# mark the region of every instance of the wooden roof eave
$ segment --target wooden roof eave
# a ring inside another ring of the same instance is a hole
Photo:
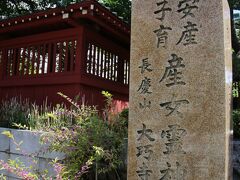
[[[129,41],[130,37],[130,30],[129,25],[120,19],[119,18],[97,2],[93,0],[86,0],[80,3],[71,5],[65,8],[57,8],[31,14],[26,16],[22,16],[3,21],[0,22],[0,36],[6,34],[4,33],[9,33],[26,29],[27,28],[38,28],[44,25],[44,26],[54,24],[62,23],[66,23],[71,26],[75,27],[79,25],[78,20],[81,19],[87,19],[95,23],[114,34],[124,39]]]

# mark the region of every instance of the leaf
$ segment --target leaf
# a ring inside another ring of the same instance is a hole
[[[18,145],[20,146],[23,142],[24,141],[20,141]]]
[[[54,120],[58,119],[57,118],[53,113],[47,113],[48,118],[52,118]]]
[[[104,152],[103,148],[95,146],[93,146],[94,151],[95,149],[96,160],[99,160],[104,156]]]
[[[0,134],[7,136],[9,138],[14,139],[14,138],[13,134],[9,131],[4,131]]]

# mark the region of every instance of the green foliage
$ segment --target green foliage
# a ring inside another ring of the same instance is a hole
[[[123,117],[117,115],[118,123],[109,124],[108,121],[103,121],[94,107],[89,107],[77,105],[77,104],[65,95],[60,95],[69,101],[75,107],[73,115],[74,120],[74,124],[70,127],[63,127],[60,129],[52,128],[51,132],[42,137],[43,142],[46,141],[51,142],[51,151],[57,151],[65,153],[66,157],[63,162],[64,167],[62,173],[63,179],[72,179],[76,178],[83,179],[87,179],[91,173],[86,173],[86,169],[92,173],[97,166],[97,173],[105,173],[119,167],[121,163],[120,156],[124,139],[127,135],[127,126],[123,126]],[[106,104],[107,110],[112,103],[112,96],[110,93],[103,91],[102,93],[106,99]],[[109,111],[108,114],[112,114]]]
[[[7,180],[6,176],[5,176],[2,174],[0,174],[0,179],[3,180]]]
[[[0,20],[2,16],[2,18],[6,18],[18,16],[31,13],[36,11],[45,10],[49,8],[51,8],[65,6],[69,5],[69,4],[81,2],[83,0],[29,0],[25,1],[21,0],[20,1],[12,0],[2,0],[4,1],[0,1]],[[118,13],[118,15],[124,17],[125,21],[130,21],[131,9],[131,1],[129,0],[100,0],[101,3],[106,6],[110,7],[112,11],[114,11]]]
[[[238,0],[228,0],[230,8],[235,9],[240,9],[240,1]]]
[[[124,143],[124,139],[127,135],[127,131],[126,120],[123,116],[116,115],[116,120],[111,124],[101,118],[93,107],[86,111],[85,106],[74,105],[79,108],[75,110],[73,114],[75,122],[71,127],[51,128],[51,131],[42,137],[42,142],[51,142],[50,151],[56,151],[65,153],[66,157],[63,162],[64,167],[61,174],[64,179],[89,179],[90,174],[95,172],[97,166],[97,173],[102,174],[106,173],[113,170],[117,173],[117,168],[122,164],[121,157],[121,153]],[[105,91],[103,94],[109,98],[113,96]],[[88,174],[86,171],[87,168]]]
[[[1,134],[6,136],[11,139],[15,139],[14,138],[13,134],[9,131],[3,131]]]
[[[74,117],[74,113],[78,113],[85,114],[86,117],[90,108],[92,112],[92,107],[84,106],[84,104],[82,108],[74,106],[77,104],[75,102],[71,102],[71,108],[69,109],[63,104],[58,104],[52,108],[44,102],[43,105],[39,106],[35,104],[31,104],[28,100],[23,100],[20,98],[15,97],[8,100],[4,101],[0,104],[0,122],[2,127],[7,127],[23,129],[35,130],[48,131],[49,128],[58,128],[66,126],[72,126],[75,120]],[[78,112],[82,110],[84,112]]]
[[[4,169],[11,173],[12,173],[19,177],[23,179],[31,180],[35,180],[39,179],[38,175],[35,173],[34,173],[30,171],[34,171],[33,167],[27,167],[17,158],[13,160],[11,159],[9,159],[8,162],[4,162],[3,160],[0,160],[0,169]],[[0,175],[0,177],[6,178],[2,175]]]
[[[234,51],[232,56],[233,60],[233,81],[236,82],[240,81],[240,58]]]
[[[240,138],[240,110],[234,110],[232,114],[233,124],[234,138]]]
[[[112,108],[113,95],[103,90],[102,93],[106,99],[106,105],[104,111],[107,116],[107,120],[102,118],[94,106],[79,105],[76,101],[61,93],[57,93],[69,102],[71,106],[57,105],[51,110],[46,104],[43,106],[30,105],[15,101],[18,107],[21,105],[31,108],[27,111],[28,115],[24,114],[24,116],[28,119],[15,126],[21,128],[34,130],[47,131],[42,136],[42,143],[51,144],[47,152],[56,151],[65,153],[66,155],[65,159],[61,161],[56,160],[53,164],[59,177],[63,179],[91,179],[91,174],[104,174],[110,172],[114,172],[118,178],[118,170],[122,163],[122,152],[124,144],[124,140],[127,136],[127,125],[128,111],[127,109],[119,114],[113,114],[111,110]],[[21,150],[21,145],[23,142],[16,143],[10,131],[4,131],[2,134],[12,139],[18,150]],[[12,168],[21,171],[27,170],[20,166],[16,167],[16,163],[13,161],[7,164]],[[5,105],[9,107],[7,111],[11,112],[10,107],[16,107],[11,105]],[[42,175],[36,174],[38,178],[44,176]],[[111,123],[109,123],[109,119],[111,119]],[[6,104],[13,101],[8,101]],[[32,174],[26,174],[29,176]]]
[[[29,111],[30,109],[30,105],[28,100],[23,100],[20,98],[16,98],[16,97],[14,98],[9,99],[11,100],[2,101],[2,102],[0,105],[0,123],[5,125],[5,127],[12,127],[13,122],[14,123],[19,124],[27,124]],[[8,123],[5,122],[9,121],[8,122]]]
[[[119,13],[118,14],[118,15],[123,17],[126,21],[130,22],[131,18],[131,1],[129,0],[100,0],[100,2],[104,4],[106,6],[110,7],[111,11]]]
[[[240,38],[240,20],[237,20],[235,23],[236,34],[239,40]]]

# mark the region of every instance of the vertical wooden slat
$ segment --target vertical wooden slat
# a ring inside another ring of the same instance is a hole
[[[130,61],[128,59],[128,85],[130,81]]]
[[[29,75],[31,71],[30,71],[31,57],[31,48],[29,45],[28,50],[28,54],[26,66],[26,74]]]
[[[23,75],[26,75],[26,64],[27,60],[26,62],[27,58],[28,47],[27,46],[24,52],[24,56],[23,65]]]
[[[118,76],[118,80],[117,81],[121,83],[125,82],[124,81],[124,60],[120,57],[118,57],[118,71],[117,72]]]
[[[73,54],[73,63],[72,68],[73,66],[73,71],[75,71],[75,69],[77,58],[76,60],[77,54],[77,40],[74,40],[74,44],[73,51],[74,49]],[[81,68],[80,66],[79,69]],[[82,54],[84,54],[83,52]],[[80,61],[79,59],[78,61]]]
[[[13,69],[14,63],[14,54],[15,56],[14,51],[14,47],[11,52],[11,76],[15,75],[14,74],[14,67]]]
[[[52,66],[52,60],[53,62],[52,53],[52,43],[48,43],[48,61],[47,70],[47,74],[51,72]]]
[[[69,67],[68,64],[68,59],[69,55],[68,57],[69,50],[68,45],[69,47],[69,43],[70,42],[66,41],[65,52],[64,65],[64,71],[67,72]]]
[[[41,71],[43,75],[45,72],[45,62],[46,48],[46,44],[43,45],[43,49],[42,58],[43,56],[42,61],[42,71]]]
[[[95,45],[92,44],[91,57],[91,72],[89,73],[94,74],[94,70],[93,72],[94,69],[94,65],[95,63],[94,60],[95,62],[94,53]]]
[[[12,67],[11,69],[13,55],[12,53],[12,49],[10,49],[9,53],[9,57],[8,64],[9,62],[8,67],[9,65],[8,72],[8,76],[11,76],[11,71]]]
[[[78,55],[77,57],[78,52],[77,51],[78,47],[77,49],[78,45],[78,41],[76,40],[74,40],[74,50],[73,63],[73,71],[75,71],[75,68],[77,64],[76,60],[77,62],[77,60]],[[79,66],[79,70],[80,72],[80,68]],[[82,42],[81,44],[83,44]],[[83,52],[82,54],[84,54]],[[79,53],[80,55],[80,52]]]
[[[68,70],[73,71],[74,71],[74,66],[73,68],[74,64],[74,58],[75,44],[75,40],[74,39],[72,40],[71,41],[70,55],[70,59],[69,63],[70,69]]]
[[[11,70],[12,56],[12,49],[9,49],[8,56],[8,76],[11,76]]]
[[[115,58],[115,81],[119,80],[118,79],[118,67],[119,69],[118,64],[118,55],[116,55]]]
[[[108,76],[108,80],[112,79],[111,78],[110,74],[111,72],[111,63],[110,65],[111,61],[111,54],[109,50],[108,55],[108,70],[107,74]]]
[[[13,49],[10,49],[9,60],[8,64],[9,62],[9,67],[8,72],[9,70],[8,75],[9,76],[11,76],[12,70],[12,63],[13,53]]]
[[[22,59],[21,62],[22,60],[21,65],[21,75],[24,75],[24,68],[25,64],[26,52],[27,48],[25,46],[23,49],[22,55]]]
[[[128,84],[129,82],[129,61],[125,60],[125,84]]]
[[[56,64],[56,58],[57,46],[57,42],[54,42],[53,45],[53,53],[52,58],[53,56],[52,65],[52,72],[55,72]]]
[[[112,64],[113,68],[113,75],[112,73],[113,77],[113,81],[116,81],[116,56],[117,55],[113,54],[113,66]]]
[[[0,49],[0,81],[2,79],[3,71],[3,49]]]
[[[16,66],[16,76],[19,76],[20,74],[19,68],[20,68],[21,54],[21,48],[18,48],[17,50],[18,52],[17,53]]]
[[[96,67],[95,68],[96,64],[96,47],[97,46],[93,45],[93,53],[92,51],[93,57],[92,55],[93,59],[92,57],[92,64],[93,62],[92,67],[92,74],[95,75],[95,71]]]
[[[97,49],[97,53],[96,57],[97,63],[96,61],[97,65],[96,74],[99,78],[100,73],[99,71],[100,67],[99,69],[100,63],[100,59],[99,61],[100,54],[99,56],[100,51],[99,53],[100,48],[98,46]]]
[[[13,54],[13,61],[12,64],[13,62],[12,68],[12,72],[14,77],[16,74],[16,68],[17,54],[17,48],[14,48],[13,51],[14,51]]]
[[[109,51],[108,58],[108,78],[110,81],[111,77],[111,54]]]
[[[102,48],[99,48],[99,77],[102,77]]]
[[[114,81],[114,55],[112,52],[111,59],[111,80]]]
[[[127,62],[128,61],[124,60],[124,84],[128,83],[127,82]]]
[[[60,43],[59,54],[59,71],[57,72],[62,72],[62,63],[63,49],[63,42],[58,42]]]
[[[55,66],[56,66],[54,71],[56,72],[56,73],[60,71],[59,65],[60,59],[60,46],[61,46],[60,42],[57,42],[56,45],[56,61]]]
[[[111,55],[110,51],[108,51],[108,58],[107,63],[108,61],[107,70],[108,70],[107,73],[107,79],[110,79],[110,63],[111,59],[110,61]]]
[[[128,83],[127,82],[127,62],[128,61],[124,60],[124,84]]]
[[[11,76],[15,75],[14,74],[14,67],[13,69],[14,63],[14,54],[15,56],[14,51],[14,47],[11,52]]]
[[[7,67],[7,49],[4,48],[2,54],[2,77],[0,78],[4,79],[6,77],[7,73],[6,71]]]
[[[108,77],[108,51],[105,51],[105,77],[103,77],[107,79]]]
[[[105,69],[106,60],[105,55],[106,57],[106,51],[105,50],[101,51],[103,52],[102,55],[102,78],[105,78],[106,67]]]
[[[32,64],[31,75],[35,74],[34,73],[35,67],[35,63],[36,59],[35,54],[36,49],[35,46],[32,46]]]
[[[87,73],[91,73],[91,60],[92,56],[91,58],[92,54],[91,56],[92,48],[92,46],[89,42],[88,45],[88,49],[87,54],[88,52],[87,57]]]
[[[16,48],[15,50],[16,52],[15,65],[15,75],[18,76],[19,74],[19,70],[18,72],[19,68],[19,64],[20,52],[20,48]]]
[[[19,54],[17,68],[17,73],[15,73],[19,76],[21,76],[21,70],[20,72],[22,58],[23,48],[20,47],[19,50]]]
[[[105,77],[106,71],[106,52],[107,51],[103,50],[103,57],[102,55],[103,59],[102,58],[103,66],[103,76],[101,77],[105,78],[106,76]]]
[[[36,70],[36,74],[41,74],[39,73],[40,69],[40,63],[41,49],[41,45],[39,45],[37,49],[37,58],[36,62],[37,62]]]
[[[110,80],[113,80],[113,53],[111,53],[110,60]]]
[[[103,63],[104,65],[103,55],[104,51],[101,47],[100,62],[101,60],[100,73],[100,77],[103,77],[104,69],[103,70],[104,66]]]
[[[6,68],[7,66],[6,71],[6,76],[8,77],[9,76],[10,68],[10,49],[7,49],[7,55],[6,66],[7,64]]]

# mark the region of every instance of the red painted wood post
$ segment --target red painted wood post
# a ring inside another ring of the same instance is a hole
[[[63,46],[64,48],[63,43],[65,42],[62,42],[64,41],[60,42],[59,51],[59,59],[58,72],[62,72],[62,64],[63,50]]]
[[[46,52],[47,44],[46,43],[43,45],[43,49],[42,58],[43,56],[42,61],[42,69],[41,73],[44,74],[45,74],[45,68],[46,56]]]
[[[64,71],[67,72],[68,70],[68,59],[69,47],[68,49],[69,44],[67,40],[66,42],[65,51],[64,64]]]
[[[52,53],[52,43],[48,43],[48,54],[47,69],[47,74],[50,73],[51,73],[52,67],[52,60],[53,62]]]
[[[10,71],[11,57],[11,51],[10,47],[7,51],[7,56],[6,61],[7,65],[6,72],[6,76],[9,77],[10,75]]]
[[[29,76],[31,72],[30,70],[31,68],[31,46],[29,46],[28,49],[27,53],[28,53],[26,65],[26,75],[28,75]]]
[[[52,61],[52,73],[55,73],[56,65],[56,60],[57,46],[57,42],[54,42],[53,44],[53,48]]]
[[[39,74],[40,64],[40,55],[41,47],[42,46],[38,45],[37,50],[37,56],[36,63],[37,61],[36,71],[37,76]]]
[[[79,27],[81,28],[78,28],[74,31],[77,31],[77,44],[76,51],[75,68],[75,73],[79,75],[80,78],[80,74],[82,74],[86,72],[86,64],[85,66],[86,58],[86,52],[85,54],[86,48],[85,43],[84,32],[83,27]]]
[[[3,58],[4,50],[2,49],[0,49],[0,80],[2,80],[3,74],[3,62],[4,56]]]
[[[124,83],[124,59],[121,57],[117,57],[119,58],[118,61],[118,70],[117,68],[118,74],[117,81],[121,83]]]
[[[8,66],[7,61],[8,58],[6,57],[8,56],[7,54],[7,50],[5,47],[3,50],[3,54],[2,69],[2,77],[1,75],[2,79],[6,79],[7,77],[7,64]]]
[[[70,54],[69,65],[69,69],[72,73],[74,70],[74,55],[75,51],[74,53],[75,49],[74,51],[75,45],[75,41],[73,38],[71,41]]]
[[[15,48],[13,48],[13,54],[12,67],[12,76],[15,76],[16,72],[15,74],[16,70],[15,72],[16,67],[16,63],[17,53],[17,49]]]

